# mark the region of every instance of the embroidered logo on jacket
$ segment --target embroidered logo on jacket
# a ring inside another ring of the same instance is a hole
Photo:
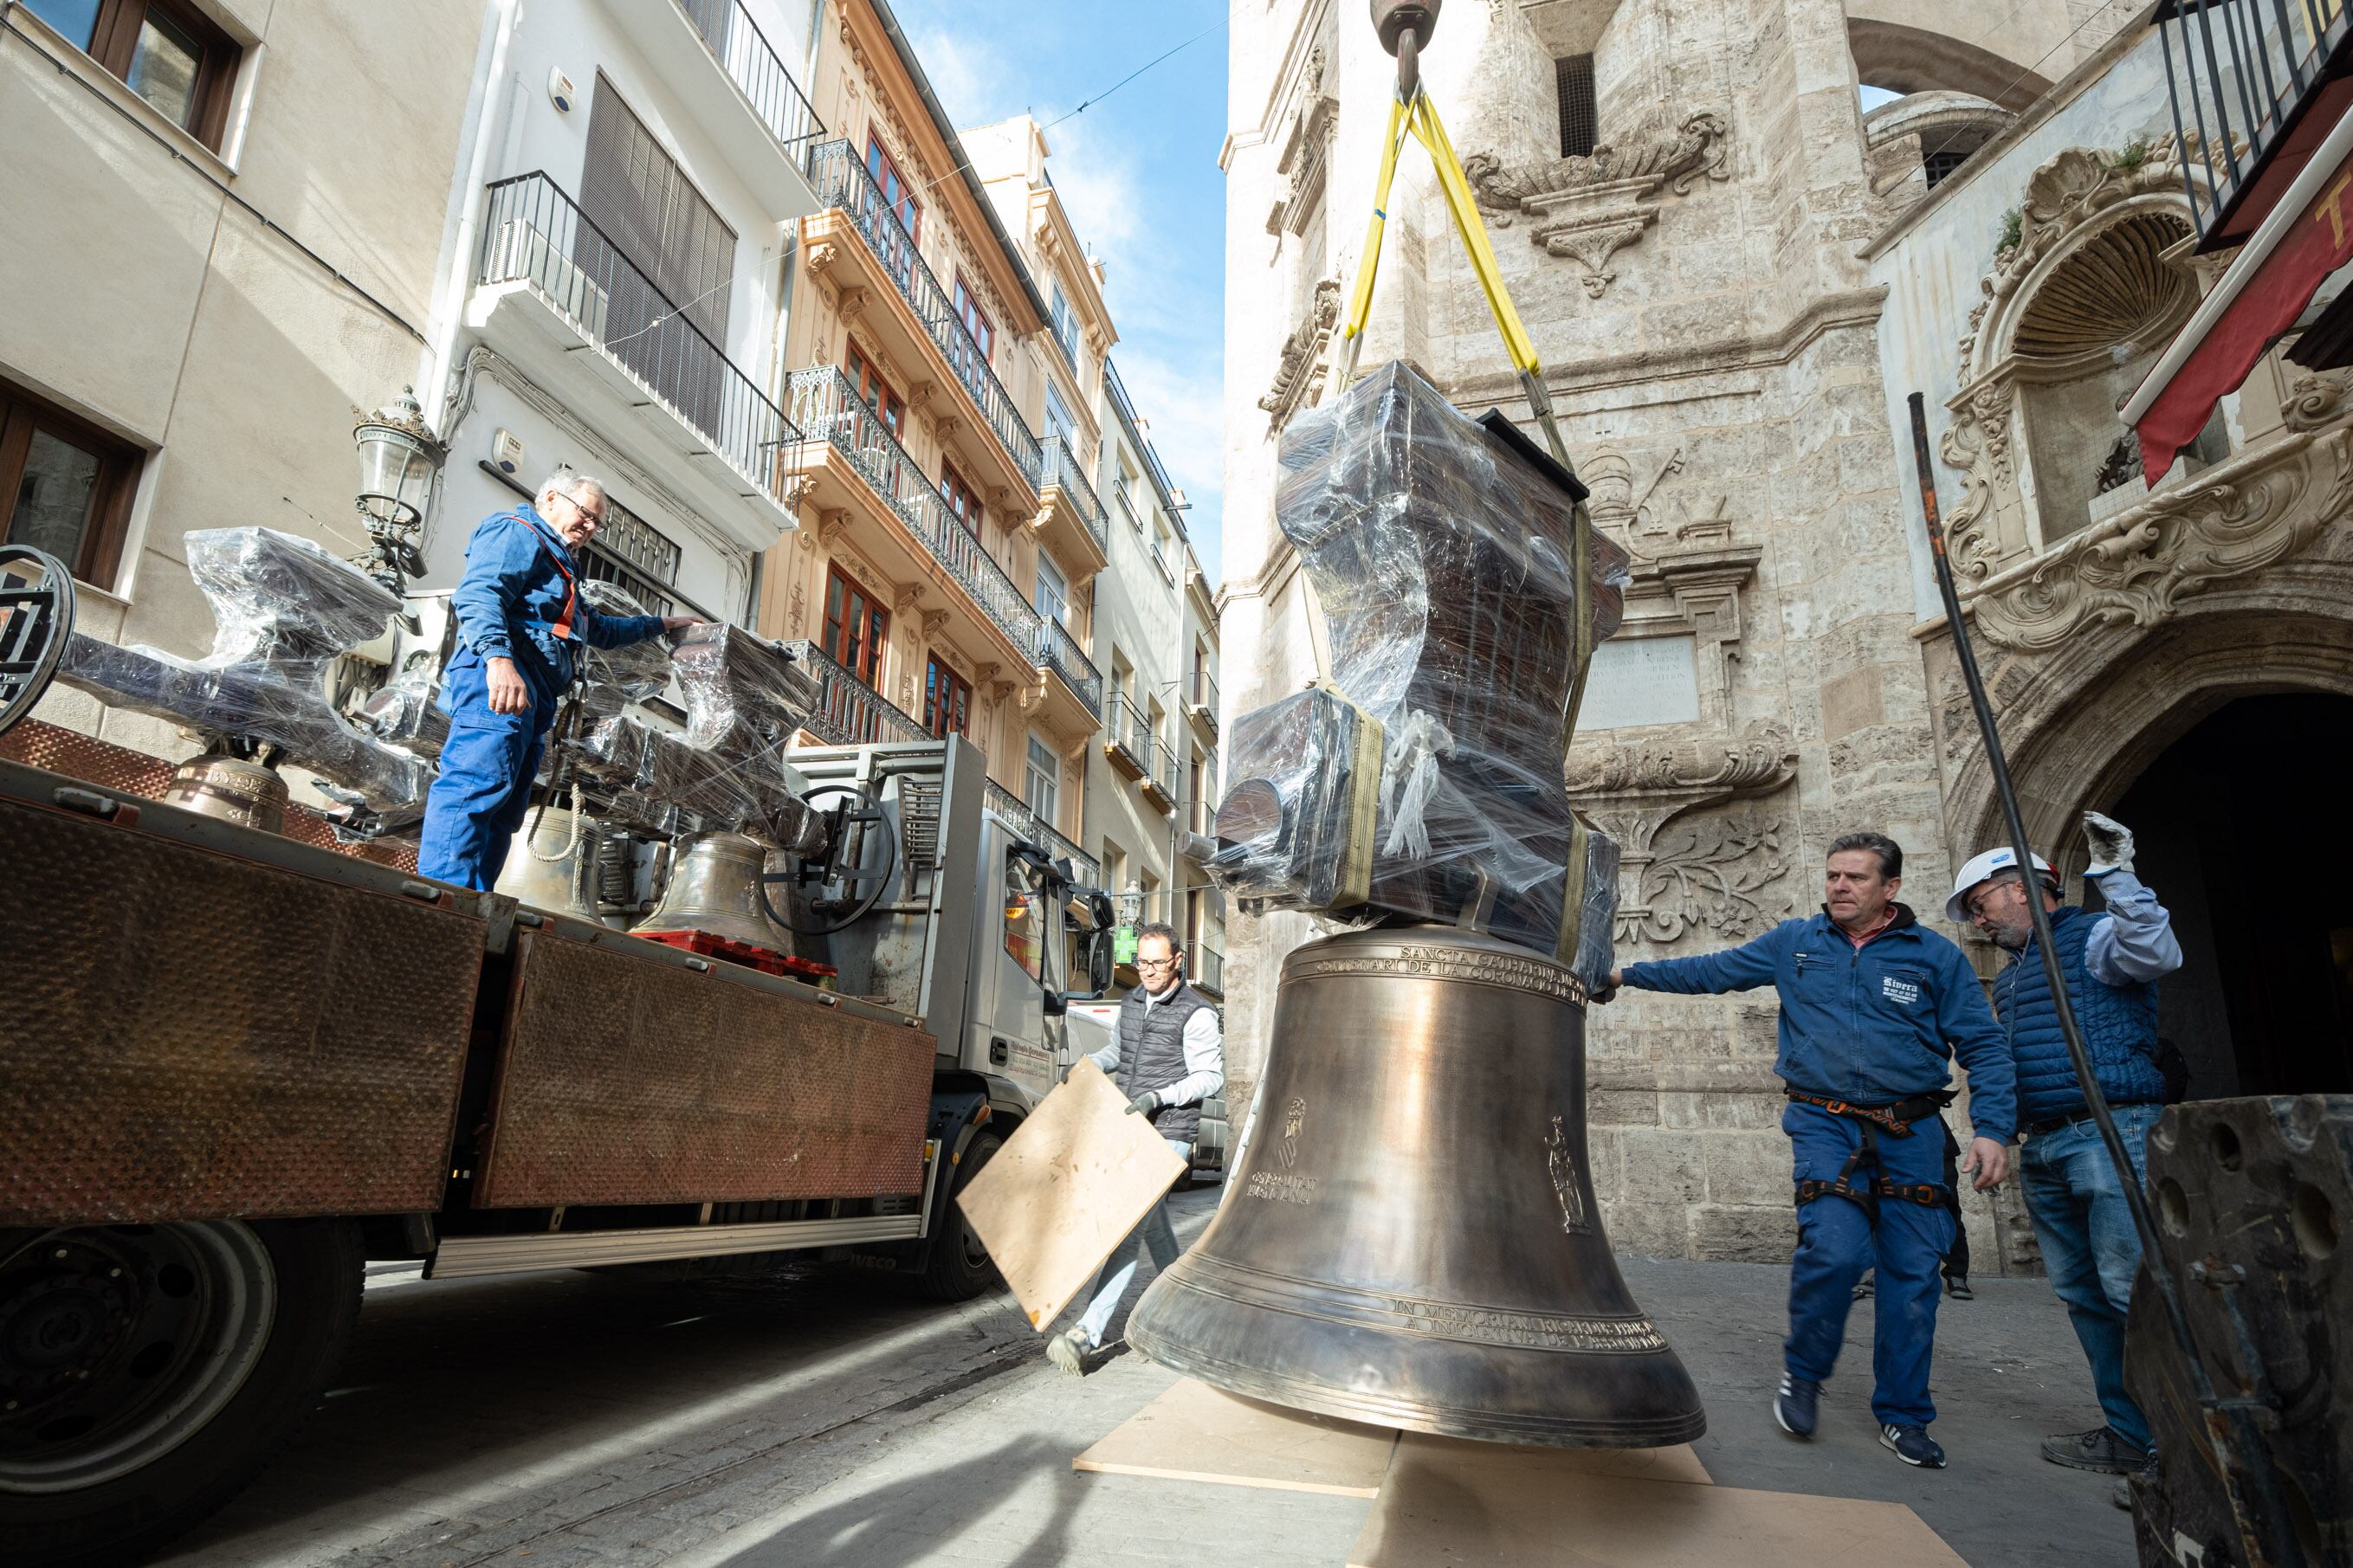
[[[1891,975],[1883,975],[1882,984],[1883,994],[1890,1000],[1907,1006],[1918,1002],[1921,995],[1921,987],[1917,984]]]

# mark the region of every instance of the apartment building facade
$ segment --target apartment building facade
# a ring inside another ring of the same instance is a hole
[[[65,560],[78,579],[78,628],[101,638],[199,655],[212,645],[213,616],[185,573],[185,533],[253,523],[317,538],[343,555],[366,547],[353,505],[361,475],[351,437],[354,415],[426,384],[452,189],[484,45],[485,7],[477,0],[353,8],[274,5],[255,0],[0,0],[0,541],[34,544]],[[58,687],[42,702],[41,718],[162,756],[181,757],[195,749],[169,726]],[[370,62],[398,59],[396,76]]]

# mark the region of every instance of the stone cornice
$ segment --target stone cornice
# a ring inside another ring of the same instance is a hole
[[[1684,347],[1651,349],[1546,366],[1545,383],[1556,397],[1667,379],[1786,364],[1826,331],[1877,323],[1888,291],[1881,285],[1827,295],[1812,301],[1780,326],[1762,332],[1736,334]],[[1465,411],[1518,401],[1522,395],[1516,374],[1500,373],[1465,378],[1449,384],[1451,399]]]

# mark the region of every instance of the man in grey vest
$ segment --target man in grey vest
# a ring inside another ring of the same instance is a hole
[[[1141,982],[1123,999],[1113,1045],[1092,1058],[1129,1099],[1127,1112],[1146,1116],[1172,1150],[1188,1159],[1199,1124],[1201,1101],[1219,1092],[1224,1084],[1221,1026],[1214,1005],[1183,981],[1176,931],[1166,923],[1151,922],[1138,929],[1136,966]],[[1076,1325],[1048,1340],[1047,1356],[1058,1368],[1073,1376],[1084,1375],[1084,1356],[1101,1346],[1112,1318],[1134,1278],[1138,1242],[1149,1250],[1156,1268],[1165,1268],[1181,1255],[1163,1200],[1113,1249],[1097,1275],[1090,1300]]]

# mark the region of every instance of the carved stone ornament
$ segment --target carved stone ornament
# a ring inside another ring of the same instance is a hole
[[[2076,147],[2063,150],[2032,172],[2014,216],[2015,230],[1998,249],[1959,348],[1959,391],[1947,401],[1953,421],[1939,441],[1939,458],[1964,476],[1962,496],[1946,516],[1947,549],[1964,592],[2030,549],[2034,533],[2014,435],[2022,386],[2073,380],[2114,363],[2113,350],[2125,340],[2148,346],[2164,341],[2194,306],[2197,292],[2179,262],[2147,254],[2158,228],[2192,232],[2178,148],[2168,140],[2113,153]],[[2087,294],[2071,285],[2064,265],[2088,247],[2105,241],[2126,263],[2089,274],[2102,285]],[[2205,178],[2203,164],[2192,164],[2192,178]]]
[[[1977,631],[2000,646],[2030,652],[2054,648],[2089,626],[2119,623],[2146,627],[2171,615],[2182,600],[2220,581],[2260,571],[2305,549],[2353,502],[2353,426],[2315,435],[2312,423],[2346,418],[2345,390],[2313,386],[2291,403],[2291,434],[2200,474],[2189,483],[2161,490],[2105,524],[2071,537],[2052,552],[1989,582],[1971,600]]]
[[[1590,298],[1599,299],[1616,276],[1608,264],[1619,250],[1634,242],[1657,217],[1661,207],[1650,199],[1663,187],[1676,196],[1688,195],[1695,181],[1729,179],[1727,132],[1723,118],[1704,110],[1686,117],[1675,131],[1655,132],[1629,145],[1599,145],[1590,156],[1568,157],[1528,170],[1512,171],[1492,153],[1474,153],[1463,163],[1477,203],[1501,228],[1526,216],[1532,243],[1549,254],[1576,260],[1583,270],[1582,284]]]
[[[1286,337],[1279,354],[1276,373],[1270,392],[1259,400],[1258,406],[1271,415],[1271,425],[1278,429],[1296,407],[1314,402],[1329,368],[1324,356],[1338,319],[1342,285],[1337,279],[1323,279],[1315,284],[1306,318]]]
[[[1782,730],[1757,725],[1738,736],[1657,740],[1571,752],[1566,781],[1577,806],[1620,845],[1620,894],[1615,928],[1617,940],[1669,942],[1701,926],[1724,934],[1750,935],[1790,910],[1790,894],[1779,884],[1789,868],[1778,853],[1781,824],[1776,816],[1714,816],[1675,821],[1697,807],[1767,795],[1785,788],[1795,776],[1796,755]]]

